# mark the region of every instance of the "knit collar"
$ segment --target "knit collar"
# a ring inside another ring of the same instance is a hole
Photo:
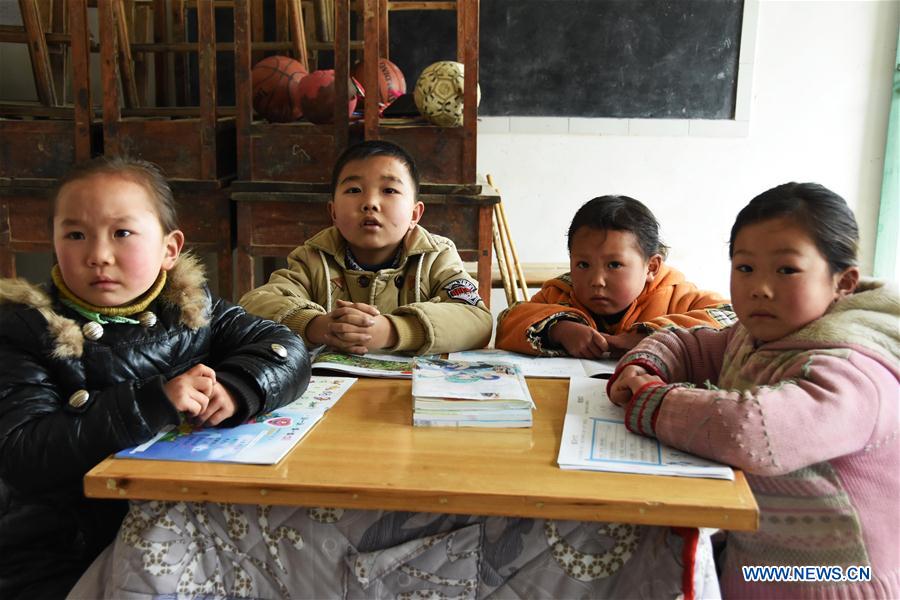
[[[374,272],[376,273],[383,269],[396,268],[400,265],[404,248],[403,242],[398,248],[393,258],[383,263],[376,265],[362,265],[353,254],[349,245],[346,246],[345,253],[345,264],[347,269],[355,271]]]
[[[66,285],[62,278],[60,269],[58,264],[52,268],[51,277],[61,296],[79,313],[88,318],[92,318],[84,313],[96,313],[105,317],[124,317],[145,311],[152,301],[156,299],[164,288],[167,278],[166,271],[162,270],[151,288],[131,304],[109,307],[96,306],[86,302],[75,295]]]

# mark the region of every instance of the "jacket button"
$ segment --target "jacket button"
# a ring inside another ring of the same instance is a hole
[[[88,321],[81,327],[85,338],[92,341],[96,341],[102,337],[104,333],[104,329],[99,323],[92,321]]]
[[[69,406],[73,408],[80,408],[86,404],[89,398],[89,392],[83,389],[82,389],[75,392],[69,397],[68,402]]]
[[[280,344],[274,343],[270,347],[271,351],[275,354],[281,358],[287,358],[288,352],[284,346]]]
[[[369,277],[365,276],[360,276],[358,279],[358,283],[362,288],[366,288],[368,287],[370,282]]]
[[[150,328],[156,325],[158,319],[154,313],[149,311],[141,312],[138,319],[142,327],[146,328]]]
[[[395,279],[395,284],[398,289],[403,287],[402,286],[404,281],[404,279],[403,275],[397,275]]]

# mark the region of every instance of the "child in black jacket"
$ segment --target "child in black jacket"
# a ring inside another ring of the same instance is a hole
[[[86,500],[82,491],[82,475],[108,455],[147,441],[163,428],[186,418],[204,426],[233,425],[293,401],[309,384],[309,360],[303,342],[287,328],[245,313],[243,309],[209,295],[201,265],[190,255],[180,255],[185,236],[177,229],[172,193],[158,169],[143,161],[104,158],[93,161],[64,178],[53,201],[53,240],[58,263],[51,272],[52,284],[43,289],[21,280],[0,280],[0,513],[0,598],[62,598],[101,550],[112,541],[125,513],[125,503]]]

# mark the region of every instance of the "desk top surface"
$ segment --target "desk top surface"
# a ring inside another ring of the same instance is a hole
[[[269,466],[118,459],[108,458],[85,475],[85,492],[90,497],[273,504],[603,521],[748,530],[757,528],[758,508],[742,473],[737,471],[735,481],[560,470],[556,462],[567,401],[568,380],[528,379],[537,406],[533,428],[520,430],[434,429],[411,427],[411,384],[409,380],[360,379],[279,464]]]

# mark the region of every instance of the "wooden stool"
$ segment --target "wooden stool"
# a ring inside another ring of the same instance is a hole
[[[337,0],[335,19],[335,110],[333,123],[319,125],[304,121],[284,123],[271,123],[253,117],[251,69],[255,54],[264,42],[254,42],[253,33],[261,19],[255,17],[251,22],[251,8],[259,5],[248,0],[236,0],[234,9],[235,27],[235,64],[237,131],[238,179],[242,181],[285,181],[323,183],[329,180],[332,165],[339,154],[347,145],[349,137],[349,117],[347,109],[349,94],[349,0]]]
[[[101,144],[101,125],[94,121],[90,87],[89,58],[92,45],[88,28],[86,0],[55,0],[51,3],[34,0],[18,0],[24,25],[0,27],[0,42],[27,43],[39,102],[0,103],[0,277],[15,277],[17,273],[15,255],[21,253],[52,253],[52,243],[50,231],[50,198],[59,178],[76,162],[87,160]],[[71,87],[65,83],[69,65],[71,69]]]
[[[465,69],[463,115],[463,125],[459,127],[440,127],[429,124],[421,119],[403,122],[384,121],[379,115],[376,102],[365,103],[365,139],[380,139],[394,142],[404,147],[415,159],[423,181],[433,183],[473,184],[476,179],[477,149],[477,97],[479,37],[479,0],[463,0],[432,2],[420,2],[405,0],[365,0],[364,38],[366,65],[363,87],[367,90],[378,90],[378,60],[367,60],[371,56],[389,59],[389,12],[397,10],[451,10],[456,13],[457,29],[457,61],[463,64]]]
[[[172,1],[168,11],[166,1],[154,0],[151,9],[121,0],[105,0],[99,3],[100,39],[102,61],[104,154],[123,155],[147,160],[159,166],[168,179],[177,203],[180,225],[185,233],[187,247],[202,252],[215,252],[219,296],[231,300],[233,291],[231,209],[226,186],[235,173],[236,133],[233,110],[221,110],[217,101],[215,15],[216,3],[212,0],[196,0],[198,43],[185,42],[188,4],[182,0]],[[167,106],[173,102],[186,102],[189,98],[190,65],[186,59],[190,52],[197,52],[199,69],[199,106]],[[163,71],[157,73],[155,98],[147,98],[146,69],[135,67],[149,62],[143,55],[153,53]],[[167,93],[168,57],[175,54],[175,94]],[[145,38],[152,28],[154,41],[132,42],[131,36],[138,31]],[[120,84],[125,98],[120,98]]]

